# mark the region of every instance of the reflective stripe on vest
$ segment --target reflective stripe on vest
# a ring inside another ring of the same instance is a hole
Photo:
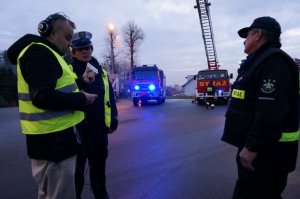
[[[68,114],[72,114],[72,111],[54,111],[56,112],[51,111],[51,112],[32,113],[28,114],[29,113],[20,113],[20,118],[21,120],[34,121],[38,121],[47,120],[58,117],[63,116]]]
[[[299,130],[295,132],[283,132],[282,135],[281,140],[280,138],[279,142],[291,142],[299,140]]]
[[[108,75],[105,69],[102,68],[103,73],[102,76],[103,81],[105,90],[104,99],[104,103],[105,119],[105,123],[108,128],[110,127],[111,123],[111,106],[110,99],[109,82]]]
[[[76,83],[70,85],[57,89],[55,89],[63,92],[73,92],[77,90],[78,88]],[[24,101],[31,101],[31,99],[29,93],[18,93],[18,99]]]
[[[43,134],[61,131],[77,124],[83,120],[84,116],[83,112],[79,111],[66,110],[62,111],[53,111],[49,110],[41,109],[33,105],[29,93],[29,88],[27,83],[24,79],[20,69],[20,59],[31,45],[39,45],[43,46],[52,52],[57,59],[61,67],[62,71],[62,76],[57,80],[55,89],[66,93],[79,92],[79,90],[76,84],[75,79],[76,75],[75,74],[70,67],[59,54],[46,45],[42,43],[33,42],[22,50],[18,57],[17,65],[18,85],[19,109],[21,121],[22,132],[25,134]]]

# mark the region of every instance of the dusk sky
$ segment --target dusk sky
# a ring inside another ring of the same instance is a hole
[[[165,71],[168,85],[182,84],[186,82],[185,76],[196,74],[198,70],[207,68],[205,53],[197,10],[192,7],[196,4],[196,0],[112,0],[108,1],[94,0],[88,0],[82,1],[73,0],[0,0],[0,50],[6,50],[15,40],[28,33],[37,34],[37,24],[51,14],[58,12],[63,12],[76,23],[77,31],[87,30],[93,33],[94,56],[102,63],[103,59],[102,55],[104,48],[108,25],[110,23],[114,24],[122,46],[122,36],[121,29],[128,21],[132,20],[145,32],[145,40],[140,47],[138,53],[138,64],[156,64]],[[211,0],[210,10],[218,58],[221,68],[227,69],[235,76],[239,61],[247,56],[243,52],[243,39],[238,37],[237,32],[240,28],[251,25],[255,18],[263,16],[272,16],[281,24],[283,34],[281,38],[283,49],[294,58],[300,58],[300,0],[252,0],[248,1],[236,0]]]

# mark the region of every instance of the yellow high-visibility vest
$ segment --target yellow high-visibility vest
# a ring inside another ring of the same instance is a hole
[[[108,74],[106,70],[102,68],[103,74],[102,73],[102,78],[104,85],[105,92],[104,95],[104,103],[105,119],[105,123],[108,128],[110,127],[111,123],[111,107],[110,98],[109,85],[109,81]]]
[[[207,87],[207,92],[212,92],[213,88],[211,87]]]
[[[56,52],[48,46],[42,43],[37,42],[33,42],[27,46],[23,49],[18,57],[17,66],[17,75],[18,79],[17,86],[18,84],[19,109],[21,122],[22,132],[25,134],[46,134],[64,130],[77,124],[84,119],[84,113],[80,111],[67,110],[61,111],[57,111],[41,109],[33,105],[31,99],[29,95],[29,89],[28,85],[24,79],[20,69],[20,59],[31,45],[40,45],[45,47],[53,53],[57,59],[62,69],[62,75],[57,81],[55,89],[64,92],[68,93],[75,92],[80,92],[75,81],[76,75],[62,57]]]

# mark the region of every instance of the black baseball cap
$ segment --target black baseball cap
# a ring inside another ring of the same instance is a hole
[[[264,30],[270,33],[272,33],[279,37],[281,33],[281,28],[279,23],[273,18],[268,16],[263,16],[265,17],[260,17],[255,19],[251,25],[250,27],[246,27],[239,30],[238,33],[241,38],[246,38],[249,30],[256,28]]]

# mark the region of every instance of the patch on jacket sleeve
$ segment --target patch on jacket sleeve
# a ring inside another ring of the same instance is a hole
[[[273,80],[269,79],[267,80],[263,80],[263,83],[261,89],[262,92],[268,94],[274,92],[276,90],[275,87],[276,80]]]

